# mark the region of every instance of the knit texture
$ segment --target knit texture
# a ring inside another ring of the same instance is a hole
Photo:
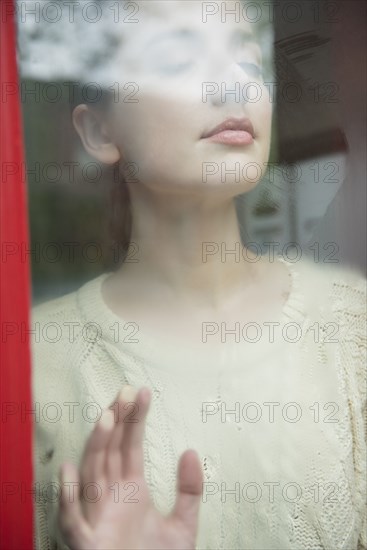
[[[136,325],[123,320],[112,312],[102,300],[101,286],[108,273],[88,282],[77,291],[32,308],[32,325],[36,329],[32,346],[34,376],[33,390],[36,412],[34,461],[37,486],[36,511],[36,547],[41,550],[66,548],[57,527],[59,467],[66,459],[78,465],[86,441],[101,410],[109,406],[123,385],[151,387],[153,399],[147,421],[144,446],[146,478],[156,507],[166,515],[174,505],[178,459],[186,448],[198,450],[204,473],[204,492],[201,506],[197,549],[366,550],[366,283],[364,277],[355,270],[317,264],[306,258],[294,264],[279,258],[288,268],[293,285],[280,319],[268,319],[274,326],[248,326],[237,343],[229,334],[225,343],[212,344],[210,339],[195,347],[185,345],[184,334],[180,350],[163,336],[160,341],[140,333]]]

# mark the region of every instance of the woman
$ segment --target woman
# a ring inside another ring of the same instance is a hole
[[[241,240],[234,198],[251,190],[260,179],[269,156],[272,108],[261,74],[261,54],[252,25],[242,19],[203,18],[203,2],[139,2],[139,24],[123,27],[125,41],[119,52],[120,81],[138,83],[138,102],[130,103],[121,96],[101,105],[78,104],[73,113],[73,123],[87,152],[103,164],[118,165],[130,197],[131,235],[134,257],[112,274],[106,273],[75,292],[34,308],[33,317],[43,331],[56,326],[56,335],[34,345],[35,399],[42,413],[36,425],[37,519],[37,544],[39,548],[103,549],[108,548],[220,548],[335,549],[366,548],[363,502],[365,467],[365,437],[364,428],[365,280],[353,270],[321,268],[310,260],[292,261],[264,256],[260,257],[243,247],[238,258],[237,247]],[[242,100],[222,94],[222,82],[230,90],[239,82]],[[256,102],[246,95],[251,82],[262,92]],[[240,163],[240,180],[233,167]]]

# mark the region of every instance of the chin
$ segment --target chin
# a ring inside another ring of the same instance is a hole
[[[205,184],[201,183],[196,187],[197,191],[204,196],[214,196],[222,198],[224,200],[229,200],[246,193],[251,191],[258,185],[259,181],[250,181],[242,180],[238,182],[234,179],[232,180],[228,179],[225,183],[220,180],[209,182]]]

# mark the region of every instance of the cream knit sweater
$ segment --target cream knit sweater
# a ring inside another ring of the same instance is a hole
[[[153,398],[146,428],[145,449],[146,476],[155,505],[163,513],[168,513],[174,503],[177,461],[186,448],[196,448],[202,461],[204,472],[204,492],[201,507],[197,549],[353,550],[367,547],[365,506],[366,460],[366,287],[365,280],[356,270],[325,266],[304,259],[297,263],[285,262],[292,278],[292,289],[279,320],[268,319],[278,324],[240,327],[240,334],[228,334],[225,343],[215,345],[211,335],[197,348],[187,348],[183,334],[180,350],[163,338],[157,343],[114,314],[102,300],[101,285],[107,273],[87,283],[77,291],[32,309],[33,338],[34,396],[35,405],[36,547],[42,550],[67,547],[62,543],[56,525],[59,483],[57,475],[60,464],[67,459],[79,463],[85,441],[101,411],[109,405],[124,384],[151,387]]]

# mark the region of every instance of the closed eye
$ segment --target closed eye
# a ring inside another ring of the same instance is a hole
[[[170,74],[172,75],[184,72],[192,67],[193,63],[193,61],[188,61],[190,62],[173,63],[169,63],[162,65],[161,64],[158,68],[159,73]]]
[[[263,72],[263,71],[262,67],[254,63],[245,62],[241,62],[237,64],[242,67],[249,76],[256,78],[262,78]]]

